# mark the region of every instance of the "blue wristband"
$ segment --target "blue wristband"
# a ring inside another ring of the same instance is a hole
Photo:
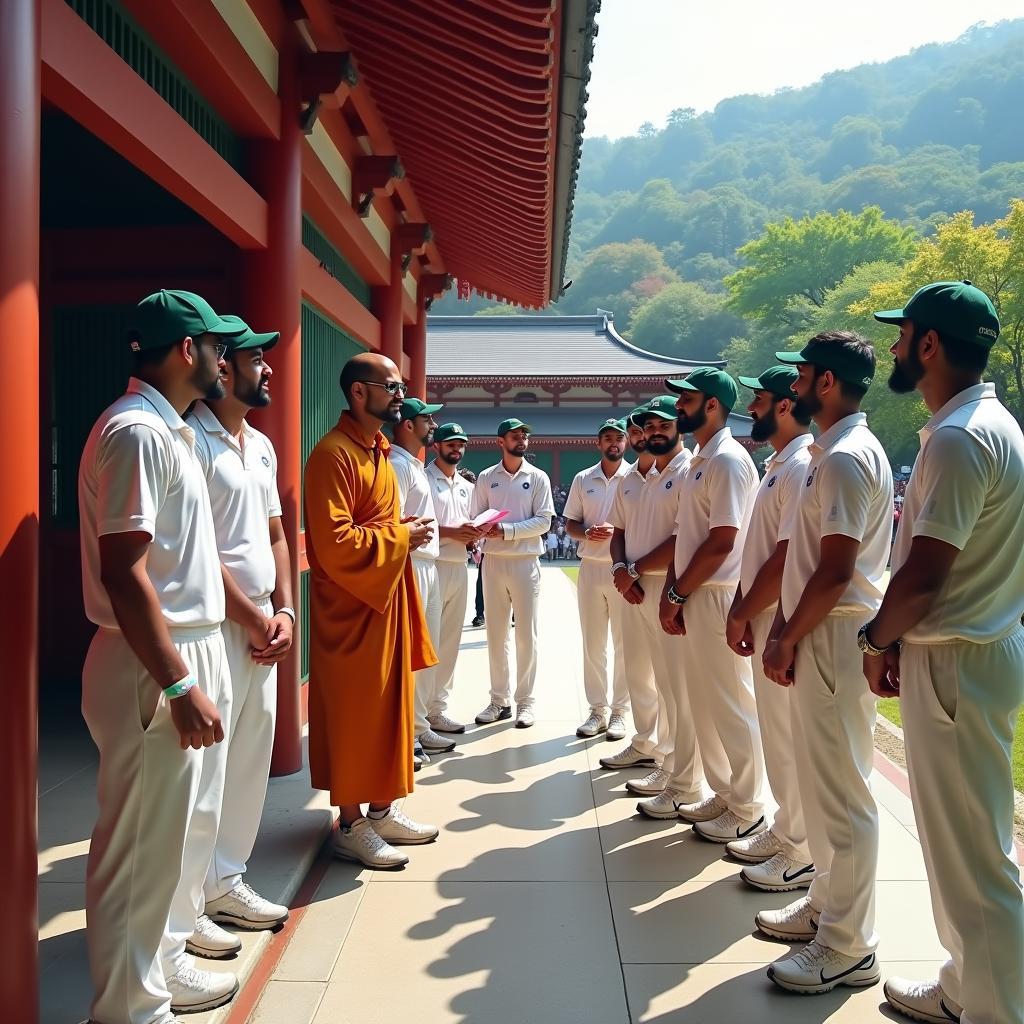
[[[197,683],[194,675],[190,674],[163,690],[164,695],[170,700],[180,697],[189,692]]]

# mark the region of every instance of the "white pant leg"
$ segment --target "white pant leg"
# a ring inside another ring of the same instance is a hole
[[[606,715],[609,710],[608,673],[607,653],[610,617],[607,599],[603,586],[609,573],[603,563],[590,559],[582,559],[577,582],[577,599],[582,639],[583,680],[586,699],[593,712]]]
[[[91,839],[86,875],[87,946],[94,991],[91,1019],[119,1024],[154,1024],[171,1010],[160,952],[172,903],[178,888],[190,819],[196,804],[205,752],[181,749],[167,701],[119,631],[99,630],[92,640],[83,670],[83,714],[100,756],[97,782],[99,814]],[[216,702],[227,682],[220,631],[205,639],[183,640],[175,644],[200,686]]]
[[[800,795],[791,720],[791,688],[780,686],[765,675],[762,658],[768,636],[776,614],[775,604],[751,622],[755,650],[751,660],[756,705],[768,782],[778,807],[772,826],[772,831],[786,855],[802,864],[810,862],[803,808]]]
[[[654,756],[661,762],[672,752],[671,732],[660,696],[655,684],[653,667],[642,605],[630,605],[616,592],[615,599],[622,603],[620,618],[626,677],[635,732],[631,744],[642,754]]]
[[[441,601],[440,644],[437,650],[439,662],[435,669],[436,677],[433,697],[427,710],[429,715],[440,715],[446,712],[450,693],[452,688],[465,620],[468,594],[468,573],[466,564],[438,561],[437,569]]]
[[[226,621],[222,626],[232,693],[231,722],[226,741],[227,751],[222,808],[214,855],[204,888],[205,901],[209,902],[233,890],[242,879],[258,833],[266,797],[276,718],[277,666],[258,665],[251,657],[251,642],[246,630],[238,623]],[[258,602],[262,612],[269,617],[273,612],[272,602]]]
[[[541,579],[541,571],[538,558],[506,558],[509,565],[505,566],[515,619],[515,637],[517,672],[517,682],[515,700],[517,707],[532,707],[534,703],[534,691],[537,667],[538,617]]]
[[[508,707],[511,703],[511,642],[512,598],[508,583],[505,563],[510,560],[494,556],[490,557],[485,556],[481,565],[485,611],[485,620],[490,676],[490,701],[500,707]]]
[[[901,704],[912,797],[926,864],[937,932],[951,959],[939,973],[944,991],[964,1008],[963,1024],[1022,1024],[1024,1020],[1024,903],[1013,835],[1014,790],[1011,764],[1014,722],[1024,696],[1024,631],[1017,629],[1010,637],[988,644],[905,645],[901,655]]]
[[[435,560],[412,557],[411,561],[418,591],[431,642],[436,651],[440,643],[441,627],[441,596]],[[434,695],[437,677],[436,666],[414,672],[414,735],[418,737],[429,729],[427,714]]]
[[[863,616],[830,615],[798,644],[792,698],[796,706],[806,761],[798,762],[812,858],[818,866],[816,847],[826,842],[831,851],[826,892],[819,885],[817,897],[825,896],[820,911],[818,937],[823,943],[847,955],[862,957],[878,948],[875,930],[875,889],[879,836],[878,810],[870,789],[874,750],[875,698],[868,688],[862,672],[862,657],[855,640]],[[814,803],[807,800],[807,789],[813,789]],[[820,829],[817,842],[809,834]]]
[[[603,586],[608,614],[613,650],[611,700],[611,713],[625,714],[630,710],[631,702],[626,670],[623,635],[623,613],[626,605],[612,582],[610,572],[606,569]]]

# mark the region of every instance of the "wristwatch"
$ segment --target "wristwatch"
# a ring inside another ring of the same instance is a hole
[[[274,615],[284,614],[288,615],[291,619],[293,623],[296,621],[296,614],[293,608],[287,606],[283,606],[275,610]]]
[[[873,623],[869,622],[861,627],[857,634],[857,644],[862,653],[875,657],[883,656],[889,648],[880,648],[871,643],[868,634],[869,627]]]
[[[674,605],[681,606],[685,604],[688,599],[688,595],[680,595],[675,589],[673,584],[669,589],[666,595],[669,602]]]
[[[625,568],[631,579],[636,580],[640,578],[640,573],[636,567],[636,561],[628,563]]]
[[[624,569],[628,571],[628,567],[625,562],[619,561],[612,565],[611,569],[611,573],[613,577],[619,569]]]

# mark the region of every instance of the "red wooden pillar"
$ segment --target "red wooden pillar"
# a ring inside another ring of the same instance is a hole
[[[551,474],[551,481],[553,485],[557,486],[561,484],[561,447],[556,445],[553,449],[552,453]]]
[[[274,443],[278,457],[278,484],[282,501],[283,521],[291,555],[293,598],[299,613],[298,558],[301,523],[302,422],[301,417],[301,294],[299,260],[301,248],[301,164],[303,137],[299,122],[300,105],[297,62],[299,38],[288,36],[281,48],[279,60],[279,94],[281,102],[281,138],[252,144],[248,157],[251,182],[268,203],[268,248],[243,255],[243,303],[246,319],[256,331],[280,330],[282,339],[267,357],[274,370],[271,405],[257,418]],[[292,654],[278,666],[277,722],[271,768],[271,775],[288,775],[302,769],[300,686],[300,623],[296,624]]]
[[[404,272],[402,268],[403,254],[397,240],[392,238],[390,248],[390,283],[373,289],[373,311],[380,321],[381,341],[381,354],[389,358],[400,368],[402,364],[403,342],[403,284]]]
[[[0,448],[0,617],[9,640],[3,661],[4,699],[0,727],[0,816],[5,836],[0,842],[0,878],[4,879],[5,933],[0,964],[0,1001],[5,1019],[31,1024],[38,1018],[37,911],[37,672],[39,500],[39,288],[40,8],[38,0],[0,0],[0,222],[3,226],[0,254],[0,435],[8,440]]]
[[[405,327],[405,349],[410,361],[410,395],[427,401],[427,359],[426,326],[427,316],[425,306],[425,297],[420,290],[417,302],[417,316],[414,323]]]

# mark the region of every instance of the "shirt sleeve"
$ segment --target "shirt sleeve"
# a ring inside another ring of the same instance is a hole
[[[922,456],[922,477],[918,491],[920,510],[913,520],[913,535],[934,538],[962,550],[973,532],[984,505],[985,496],[989,488],[991,469],[988,454],[969,432],[957,427],[939,428],[929,440]]]
[[[711,497],[709,513],[709,529],[724,527],[740,528],[743,524],[749,503],[750,491],[752,482],[747,467],[741,460],[729,456],[715,460],[714,475],[711,481]]]
[[[486,495],[482,483],[487,479],[482,476],[478,476],[477,482],[473,487],[470,504],[470,518],[474,519],[479,515],[488,509],[488,507],[484,500]]]
[[[411,473],[409,469],[405,464],[404,460],[400,457],[389,460],[394,471],[398,486],[400,509],[400,514],[404,519],[406,505],[411,485]]]
[[[541,473],[538,477],[534,488],[532,501],[533,515],[527,519],[510,523],[506,521],[500,523],[504,539],[512,541],[540,537],[551,528],[551,520],[555,513],[550,481],[546,474]]]
[[[581,477],[577,475],[572,482],[563,512],[564,517],[584,524],[584,511],[582,497],[582,490]]]
[[[804,490],[805,480],[808,471],[806,463],[794,462],[789,471],[783,474],[781,500],[782,506],[779,523],[777,542],[788,542],[795,532],[799,503]]]
[[[840,452],[825,459],[818,472],[818,494],[821,511],[821,536],[842,535],[862,542],[867,530],[871,509],[871,498],[875,485],[866,466],[854,456],[845,452]]]
[[[154,538],[156,519],[170,489],[172,474],[169,455],[164,441],[155,430],[144,424],[134,423],[115,429],[104,439],[97,465],[99,483],[96,514],[98,536],[139,531]]]
[[[268,507],[268,518],[282,517],[283,513],[282,505],[278,487],[277,477],[278,473],[278,462],[275,449],[272,445],[268,444],[271,462],[271,482]]]

